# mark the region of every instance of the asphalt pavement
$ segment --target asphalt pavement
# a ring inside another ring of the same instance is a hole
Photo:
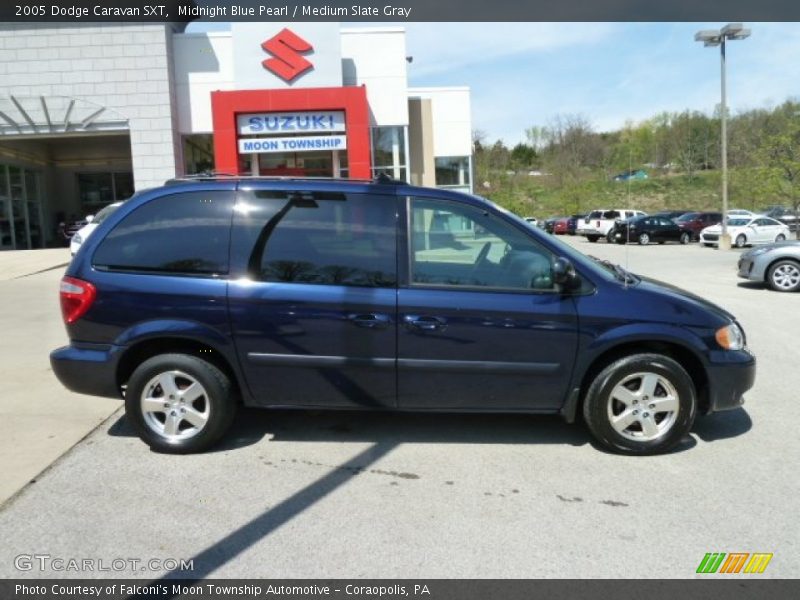
[[[739,317],[758,360],[757,382],[743,409],[698,419],[691,436],[671,455],[633,458],[610,454],[595,448],[584,425],[568,425],[554,417],[242,411],[225,443],[214,451],[193,457],[154,454],[135,437],[121,412],[117,412],[0,509],[0,577],[86,576],[158,578],[167,573],[158,565],[169,559],[191,561],[192,569],[171,574],[192,577],[312,577],[495,578],[560,577],[691,578],[706,552],[763,552],[775,554],[762,577],[795,577],[800,567],[798,510],[800,441],[794,419],[798,395],[796,336],[800,325],[800,294],[778,294],[735,278],[736,253],[689,246],[626,247],[568,239],[584,251],[691,290],[725,307]],[[5,315],[0,327],[45,353],[59,336],[46,333],[60,323],[56,306],[34,304],[26,294],[40,294],[52,283],[42,274],[30,277],[30,288],[14,290],[13,319]],[[24,361],[6,345],[3,349],[4,380],[18,403],[30,394],[47,398],[60,411],[87,401],[59,389],[39,358]],[[90,559],[107,567],[116,559],[159,560],[143,569],[141,563],[115,571],[75,572],[54,566],[53,559]],[[19,571],[19,556],[45,555],[48,568]],[[121,401],[97,400],[111,413]],[[16,457],[0,454],[4,473]]]

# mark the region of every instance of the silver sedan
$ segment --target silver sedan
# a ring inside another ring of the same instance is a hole
[[[748,251],[742,254],[738,263],[738,276],[746,279],[766,283],[772,290],[788,292],[800,290],[800,241],[789,241],[766,245]]]

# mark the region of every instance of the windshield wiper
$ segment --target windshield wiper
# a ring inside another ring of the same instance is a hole
[[[625,269],[618,264],[615,264],[606,259],[600,259],[594,256],[588,256],[593,260],[610,270],[618,279],[626,283],[635,283],[639,280],[635,275]]]

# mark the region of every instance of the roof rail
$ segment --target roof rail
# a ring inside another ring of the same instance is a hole
[[[366,183],[397,185],[406,185],[405,181],[392,178],[385,172],[379,173],[374,179],[303,176],[263,175],[250,175],[210,171],[179,176],[166,180],[165,185],[170,185],[191,182],[222,180],[279,181],[324,181]]]

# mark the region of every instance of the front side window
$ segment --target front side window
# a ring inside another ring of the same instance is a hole
[[[410,275],[412,284],[505,290],[550,291],[555,289],[552,277],[552,255],[522,232],[500,218],[477,208],[448,201],[413,197],[410,201]]]
[[[115,270],[128,270],[165,273],[214,275],[227,273],[233,194],[229,192],[209,191],[167,195],[153,200],[136,209],[119,223],[105,238],[98,247],[93,258],[94,267]]]
[[[260,204],[266,204],[264,213],[272,216],[259,225],[249,262],[251,276],[263,281],[310,284],[375,287],[394,287],[397,281],[396,256],[396,201],[394,197],[379,197],[360,194],[322,193],[297,194],[271,191],[256,192],[253,201]]]

